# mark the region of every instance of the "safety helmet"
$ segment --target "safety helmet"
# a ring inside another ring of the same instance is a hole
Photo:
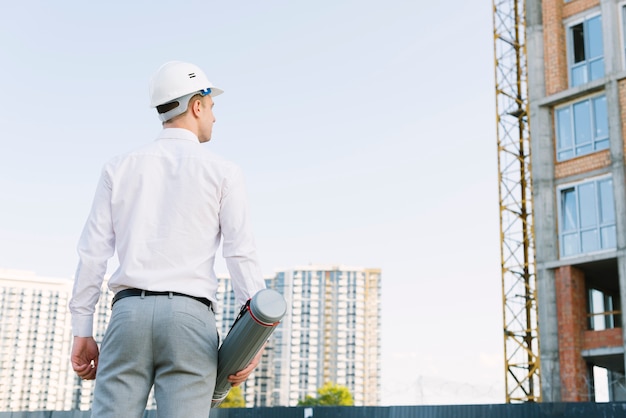
[[[150,83],[150,105],[153,109],[166,104],[172,104],[172,106],[167,106],[163,113],[159,112],[159,118],[164,122],[169,120],[178,115],[184,113],[187,109],[189,101],[195,94],[209,95],[213,97],[223,93],[223,90],[215,87],[207,78],[203,71],[195,65],[189,63],[178,61],[172,61],[164,64],[157,70]]]

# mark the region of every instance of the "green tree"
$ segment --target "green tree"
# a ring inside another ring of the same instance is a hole
[[[226,397],[218,406],[218,408],[245,408],[245,402],[241,388],[241,387],[237,386],[231,388]]]
[[[322,387],[317,389],[318,396],[314,397],[308,394],[303,400],[298,401],[298,406],[353,406],[354,404],[353,398],[348,388],[331,382],[327,382]]]

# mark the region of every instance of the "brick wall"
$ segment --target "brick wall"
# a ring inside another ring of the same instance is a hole
[[[563,9],[563,18],[567,18],[577,14],[584,11],[600,5],[600,0],[574,0],[568,3],[565,3],[562,0],[561,3],[564,3]]]
[[[555,176],[557,179],[583,173],[602,168],[609,167],[611,163],[611,158],[609,150],[605,150],[558,163],[555,166]]]
[[[563,0],[544,0],[542,4],[544,39],[545,78],[546,94],[547,96],[566,89],[568,85],[567,80],[567,71],[566,46],[563,22]]]
[[[556,270],[555,278],[557,310],[557,318],[559,326],[559,353],[561,380],[561,394],[563,402],[581,402],[590,401],[588,383],[589,379],[587,365],[581,354],[587,320],[585,277],[582,271],[572,266],[564,266]]]
[[[587,350],[592,349],[612,347],[622,347],[622,328],[614,328],[606,330],[594,331],[588,330],[584,331],[582,349]]]

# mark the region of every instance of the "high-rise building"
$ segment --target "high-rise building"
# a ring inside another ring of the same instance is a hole
[[[288,303],[288,311],[281,325],[272,338],[272,363],[269,367],[272,382],[270,405],[294,406],[308,395],[315,396],[318,388],[329,382],[348,387],[357,406],[374,406],[380,403],[380,351],[381,291],[380,270],[337,266],[308,266],[278,272],[273,284],[285,297]]]
[[[308,395],[317,396],[316,390],[328,382],[348,387],[357,406],[374,406],[380,403],[381,347],[380,335],[381,313],[380,309],[381,295],[381,270],[340,266],[307,266],[278,271],[272,278],[266,278],[267,286],[283,294],[288,304],[287,312],[281,323],[270,338],[260,365],[243,387],[247,406],[294,406]],[[217,319],[221,327],[220,334],[225,337],[238,312],[229,278],[220,278],[220,304]]]
[[[328,381],[348,387],[354,397],[356,405],[378,405],[380,393],[380,270],[358,268],[309,266],[280,272],[266,280],[267,286],[280,291],[288,302],[287,314],[270,339],[260,365],[242,387],[247,406],[290,406],[309,395],[316,396],[316,390]],[[93,396],[94,381],[82,381],[73,372],[69,359],[71,347],[71,319],[68,309],[72,280],[38,277],[31,273],[0,270],[0,410],[89,410]],[[239,311],[229,277],[219,277],[216,317],[221,338],[225,338]],[[112,294],[105,285],[94,318],[94,336],[97,342],[101,342],[110,317]],[[151,393],[147,407],[152,410],[156,405]]]
[[[70,361],[72,339],[71,328],[71,317],[68,307],[73,281],[67,278],[51,278],[38,276],[30,272],[10,270],[0,270],[0,411],[63,410],[88,410],[91,405],[94,382],[81,380],[73,372]],[[112,293],[104,286],[102,296],[96,310],[94,327],[95,339],[100,344],[109,319]]]
[[[24,411],[43,410],[67,410],[72,408],[72,397],[75,381],[69,360],[70,340],[69,330],[71,321],[67,307],[72,283],[68,279],[45,278],[26,272],[7,270],[0,270],[0,410]]]
[[[543,401],[594,401],[598,388],[604,387],[610,400],[626,400],[625,357],[626,342],[622,324],[622,301],[626,300],[626,198],[624,133],[626,126],[626,2],[618,0],[527,0],[526,5],[526,29],[534,222],[541,367],[541,390]]]

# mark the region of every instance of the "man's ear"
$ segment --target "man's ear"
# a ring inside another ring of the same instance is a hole
[[[195,98],[191,104],[190,102],[191,111],[192,111],[194,116],[199,116],[200,110],[201,112],[202,103],[200,99],[199,98]]]

